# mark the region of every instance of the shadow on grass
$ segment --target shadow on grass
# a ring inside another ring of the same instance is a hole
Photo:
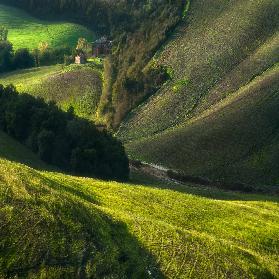
[[[57,171],[58,169],[53,166],[48,165],[39,159],[39,157],[29,149],[20,143],[9,136],[5,133],[1,131],[0,132],[0,158],[9,160],[14,162],[23,164],[27,166],[35,169],[38,170]]]
[[[98,201],[94,196],[90,196],[78,189],[71,188],[43,177],[34,171],[34,176],[40,180],[35,190],[30,187],[26,197],[19,196],[3,199],[3,206],[13,207],[13,211],[3,215],[0,221],[0,240],[1,254],[0,277],[15,278],[93,278],[164,278],[155,259],[130,232],[126,224],[112,219],[96,207]]]
[[[141,184],[150,187],[165,189],[191,194],[214,199],[223,200],[232,200],[263,201],[267,200],[268,201],[279,202],[279,197],[270,195],[258,194],[246,194],[237,192],[221,190],[217,188],[204,186],[194,184],[186,183],[188,184],[177,183],[159,179],[153,176],[137,172],[132,171],[130,183],[133,184]],[[37,170],[44,171],[60,171],[53,166],[48,165],[41,161],[36,154],[32,153],[29,149],[16,141],[4,133],[0,131],[0,158],[6,159],[12,161],[26,165]],[[66,188],[70,191],[78,191],[76,190],[70,190],[70,188]]]
[[[162,178],[155,177],[139,171],[132,170],[130,183],[136,185],[140,184],[145,186],[154,188],[171,190],[187,194],[190,194],[217,200],[227,200],[234,201],[232,200],[249,201],[269,201],[279,203],[279,195],[264,194],[244,193],[233,191],[228,191],[214,187],[188,183],[183,183],[172,181],[168,181]]]

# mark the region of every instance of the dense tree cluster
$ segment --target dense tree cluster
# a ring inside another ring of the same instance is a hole
[[[42,160],[50,164],[56,165],[64,171],[71,172],[82,175],[93,176],[107,179],[124,180],[128,179],[129,173],[129,167],[128,160],[123,147],[120,142],[105,131],[100,131],[89,121],[76,117],[71,109],[67,113],[61,110],[52,102],[46,103],[41,99],[37,99],[30,95],[26,94],[19,94],[13,86],[9,86],[5,87],[0,84],[0,129],[7,133],[17,140],[26,145],[39,155]]]
[[[31,52],[26,48],[19,49],[15,51],[13,49],[13,45],[9,41],[5,40],[0,40],[0,73],[9,71],[19,69],[29,68],[35,66],[44,66],[51,65],[59,63],[64,63],[65,57],[72,54],[72,50],[68,47],[54,48],[47,48],[43,50],[36,49]]]
[[[8,36],[8,29],[7,28],[3,26],[4,27],[0,27],[0,41],[6,41]]]
[[[8,40],[8,30],[6,27],[0,26],[0,73],[15,69],[26,68],[32,67],[34,64],[34,58],[26,48],[17,50],[14,54],[13,47],[13,46]]]

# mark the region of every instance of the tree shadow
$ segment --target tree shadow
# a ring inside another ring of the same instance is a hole
[[[156,259],[131,233],[126,224],[112,218],[97,207],[98,201],[95,196],[89,196],[80,189],[69,188],[61,183],[57,182],[35,173],[36,178],[40,182],[34,187],[28,187],[28,197],[19,196],[4,200],[5,205],[14,207],[12,216],[3,216],[0,221],[0,229],[1,258],[2,258],[0,274],[9,278],[37,278],[41,276],[45,278],[145,278],[165,278],[161,271]]]

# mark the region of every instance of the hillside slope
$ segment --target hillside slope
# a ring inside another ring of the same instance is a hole
[[[34,154],[26,147],[22,145],[15,140],[10,137],[6,134],[1,131],[0,132],[0,157],[5,159],[9,161],[16,162],[23,164],[36,169],[45,170],[53,170],[54,168],[48,165],[43,162]]]
[[[9,40],[13,43],[14,49],[25,48],[33,49],[38,47],[39,43],[43,42],[47,42],[50,47],[55,47],[68,46],[72,47],[76,46],[78,38],[83,37],[87,38],[89,41],[93,41],[94,36],[93,32],[80,25],[66,22],[54,22],[38,20],[22,10],[12,7],[4,5],[0,3],[0,26],[5,26],[9,31]]]
[[[278,181],[278,129],[279,117],[278,113],[279,101],[279,66],[276,66],[251,82],[234,94],[185,124],[150,138],[137,141],[127,144],[128,150],[135,157],[144,160],[159,163],[163,162],[171,168],[178,169],[188,174],[208,177],[215,180],[224,180],[232,182],[245,182],[259,185],[267,183],[274,184]]]
[[[193,188],[183,185],[161,183],[156,185],[148,186],[99,181],[94,179],[73,177],[59,173],[36,170],[6,159],[5,154],[0,148],[0,252],[0,276],[13,277],[17,275],[29,278],[105,278],[270,278],[279,277],[278,254],[279,214],[278,199],[265,196],[218,192],[204,188]],[[0,133],[1,143],[11,147],[9,154],[15,158],[18,154],[22,154],[22,147],[16,145],[6,136]]]
[[[141,101],[154,92],[149,77],[143,74],[143,70],[158,48],[165,40],[187,11],[188,3],[191,0],[177,0],[173,1],[165,0],[156,1],[144,0],[137,1],[131,0],[123,0],[119,1],[109,0],[78,0],[74,1],[70,0],[52,0],[48,1],[40,0],[0,0],[0,2],[10,4],[24,9],[30,12],[36,16],[62,18],[75,21],[90,27],[94,31],[101,35],[106,35],[113,40],[113,48],[112,53],[105,68],[105,72],[111,76],[108,82],[106,91],[103,95],[101,108],[99,110],[99,114],[108,126],[114,129],[119,126],[120,123],[130,110],[137,106]]]
[[[75,109],[75,113],[79,116],[94,120],[96,119],[96,112],[102,91],[102,71],[94,66],[93,64],[89,64],[85,65],[73,65],[65,67],[61,65],[22,70],[0,75],[0,83],[5,85],[12,84],[21,92],[26,92],[35,96],[41,97],[48,101],[53,100],[61,107],[66,110],[71,106]]]
[[[257,1],[213,1],[192,1],[189,17],[185,23],[181,24],[166,44],[154,58],[151,64],[162,64],[168,66],[172,76],[172,80],[165,84],[158,93],[137,109],[133,111],[122,125],[118,134],[124,141],[131,143],[129,148],[133,157],[162,164],[166,166],[182,170],[189,174],[206,176],[223,179],[228,178],[256,183],[274,183],[279,178],[279,174],[276,170],[276,158],[269,152],[260,155],[262,149],[269,149],[270,138],[265,141],[264,136],[269,135],[276,129],[276,124],[274,119],[278,118],[276,95],[278,88],[278,69],[272,67],[279,62],[279,2],[267,0]],[[242,113],[240,108],[233,109],[229,106],[231,95],[236,97],[243,94],[242,103],[247,113]],[[207,110],[212,111],[210,123],[202,120],[196,121],[191,119],[199,118]],[[228,106],[221,115],[217,104],[223,100]],[[253,108],[254,98],[258,101],[258,109]],[[195,128],[196,122],[203,123],[201,129]],[[273,72],[272,77],[265,73],[268,69]],[[268,164],[271,168],[270,172],[264,174]],[[231,165],[239,165],[237,170],[232,169]],[[251,97],[245,100],[248,90]],[[269,95],[274,100],[266,101]],[[260,110],[262,119],[256,113]],[[275,142],[276,134],[271,134]],[[237,173],[245,165],[243,172]],[[254,178],[256,171],[260,173]]]

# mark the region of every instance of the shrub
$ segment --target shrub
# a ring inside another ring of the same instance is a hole
[[[13,45],[7,40],[8,32],[8,30],[0,27],[0,73],[9,71],[15,69],[29,68],[35,65],[35,56],[30,53],[28,49],[24,48],[23,49],[19,49],[14,53],[13,49]]]
[[[23,49],[19,49],[15,52],[13,60],[13,67],[16,69],[21,69],[33,67],[35,64],[35,59],[33,55],[31,54],[27,48],[21,48]]]
[[[65,62],[65,56],[69,56],[72,55],[72,51],[71,48],[67,47],[58,47],[56,48],[47,48],[38,52],[38,60],[39,66],[46,66],[56,64],[61,64]]]
[[[2,26],[0,26],[0,41],[7,41],[8,35],[8,29],[6,27]]]
[[[55,135],[52,131],[44,130],[43,130],[39,133],[38,138],[38,153],[40,158],[44,161],[48,163],[51,163],[52,161],[52,150],[54,149]]]
[[[71,55],[64,55],[64,65],[67,66],[73,63],[74,63],[74,57]]]
[[[0,72],[3,72],[11,70],[13,67],[13,63],[12,65],[13,59],[13,48],[12,44],[8,41],[0,41]]]

